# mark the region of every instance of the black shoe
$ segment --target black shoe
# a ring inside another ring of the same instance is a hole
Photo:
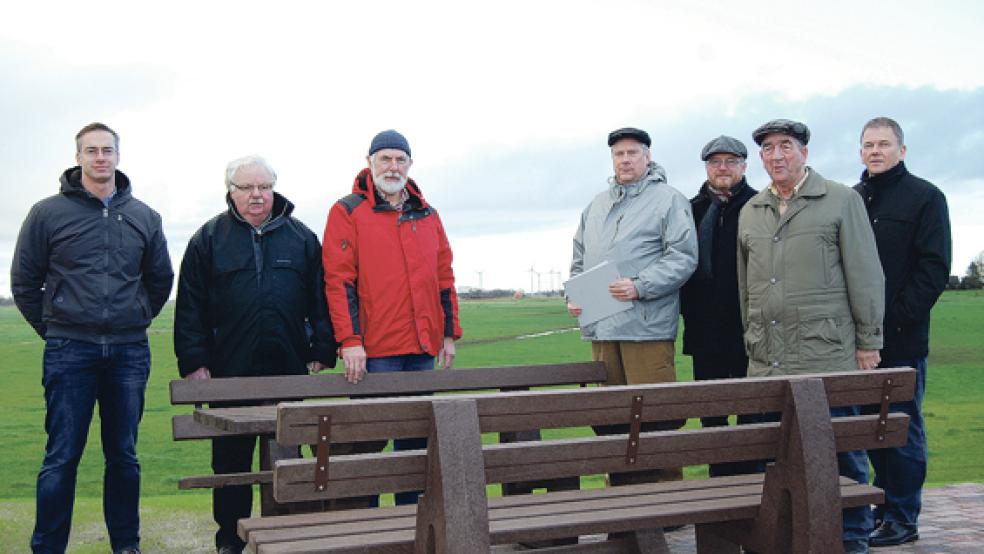
[[[861,539],[854,540],[847,540],[843,541],[844,554],[868,554],[869,550],[869,546],[868,541]]]
[[[893,521],[884,521],[881,525],[872,532],[869,538],[870,545],[874,547],[895,546],[914,541],[919,539],[918,528],[916,525],[906,524]]]

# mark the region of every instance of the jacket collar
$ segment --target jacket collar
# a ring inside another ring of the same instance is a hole
[[[794,198],[818,198],[826,195],[828,189],[825,179],[809,166],[807,166],[808,175]],[[769,187],[766,187],[753,198],[750,202],[756,206],[762,206],[767,205],[776,206],[778,203],[778,199],[775,195],[771,193]]]
[[[902,159],[899,163],[887,171],[874,175],[869,174],[867,168],[862,172],[860,180],[864,184],[874,188],[876,190],[893,185],[903,178],[904,176],[908,175],[908,171]]]
[[[275,229],[283,224],[287,217],[289,217],[294,208],[293,204],[283,196],[274,191],[274,203],[269,219],[258,228],[258,232],[266,232]],[[245,220],[237,210],[233,201],[232,201],[230,193],[226,193],[226,202],[231,216],[237,221],[252,228],[252,224]]]
[[[65,195],[78,196],[84,198],[90,197],[95,199],[101,203],[102,200],[94,197],[85,189],[81,181],[82,171],[80,166],[75,166],[64,171],[60,178],[60,192]],[[131,185],[129,179],[122,171],[115,170],[115,181],[116,191],[111,202],[111,206],[127,200],[131,197]]]
[[[646,174],[637,181],[623,185],[618,182],[615,176],[609,177],[609,191],[610,197],[613,202],[619,202],[625,197],[635,197],[642,193],[642,191],[650,186],[655,186],[666,181],[665,171],[659,164],[651,161],[648,166]]]
[[[361,170],[357,175],[354,181],[352,189],[352,193],[362,196],[369,202],[374,211],[382,211],[391,210],[392,206],[379,194],[375,187],[370,169],[368,167]],[[404,205],[404,211],[407,211],[427,208],[428,206],[418,186],[412,178],[408,178],[405,189],[408,193],[408,197]]]

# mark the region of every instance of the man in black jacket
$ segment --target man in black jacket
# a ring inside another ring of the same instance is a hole
[[[190,240],[181,265],[174,328],[174,342],[180,374],[188,380],[241,376],[304,374],[335,366],[336,350],[324,293],[320,242],[304,224],[291,216],[293,204],[273,190],[277,174],[262,157],[251,156],[231,161],[226,168],[227,210],[204,224]],[[213,515],[219,527],[214,543],[221,554],[240,553],[245,545],[236,534],[237,520],[251,516],[252,487],[248,485],[213,489]],[[256,440],[253,436],[213,439],[212,467],[215,474],[250,472]]]
[[[886,503],[876,509],[875,517],[882,522],[870,536],[871,547],[897,545],[918,539],[918,517],[921,506],[921,490],[926,476],[927,446],[922,409],[928,353],[930,311],[947,284],[951,262],[951,238],[947,204],[944,194],[932,184],[909,173],[904,163],[906,148],[899,124],[890,118],[880,117],[867,122],[862,130],[860,156],[866,168],[856,189],[863,197],[874,232],[885,277],[886,304],[884,328],[885,334],[879,367],[913,366],[918,372],[916,391],[912,401],[891,405],[892,410],[907,413],[910,417],[908,441],[904,447],[875,450],[868,453],[875,472],[874,484],[885,490]]]
[[[745,377],[748,363],[745,351],[739,303],[737,276],[737,236],[738,216],[742,207],[757,192],[748,185],[745,177],[747,149],[738,139],[722,135],[709,142],[701,152],[708,178],[691,202],[698,238],[698,268],[681,290],[681,310],[684,319],[683,352],[692,356],[695,380]],[[755,472],[755,463],[711,464],[710,476],[732,475]],[[701,420],[703,427],[727,425],[727,417],[708,417]]]
[[[11,269],[12,292],[18,308],[45,343],[42,384],[45,388],[47,445],[37,483],[36,522],[31,542],[33,552],[60,553],[66,550],[71,524],[77,467],[84,450],[95,403],[99,403],[102,446],[105,457],[104,514],[113,553],[139,553],[139,499],[140,469],[136,452],[137,433],[144,406],[144,395],[150,368],[150,352],[145,329],[166,303],[174,278],[159,214],[132,196],[128,177],[116,169],[119,161],[119,136],[105,124],[91,123],[76,134],[77,164],[61,174],[61,192],[34,205],[24,222],[19,235]]]

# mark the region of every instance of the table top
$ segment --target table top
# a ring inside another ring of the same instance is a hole
[[[274,435],[276,431],[276,405],[221,408],[197,408],[194,412],[194,420],[199,423],[223,431],[239,434]]]

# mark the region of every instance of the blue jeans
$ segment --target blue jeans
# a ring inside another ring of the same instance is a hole
[[[873,529],[873,519],[870,505],[843,510],[843,541],[863,540],[867,542],[869,536]],[[869,479],[867,453],[861,449],[857,451],[843,452],[837,454],[839,476],[847,477],[861,484],[867,484]],[[847,406],[830,408],[831,417],[843,417],[861,415],[861,406]],[[749,415],[748,423],[778,422],[781,417],[781,413],[767,413],[758,415]],[[770,460],[760,460],[759,465],[759,472],[764,472],[767,464]]]
[[[873,450],[868,453],[875,474],[874,485],[885,490],[885,505],[875,508],[875,518],[911,525],[917,525],[921,507],[921,494],[927,471],[927,441],[922,410],[922,406],[927,368],[927,357],[920,358],[903,360],[883,360],[878,367],[911,367],[917,370],[916,388],[913,400],[890,404],[890,411],[908,414],[910,418],[907,444],[901,447]],[[866,411],[873,409],[877,414],[877,407],[869,407]]]
[[[31,542],[33,553],[62,553],[66,550],[70,530],[78,464],[85,448],[94,406],[98,402],[105,467],[103,489],[103,512],[113,551],[139,545],[139,502],[140,470],[136,453],[137,432],[144,408],[144,394],[150,368],[150,351],[146,340],[136,343],[103,345],[61,338],[49,338],[45,345],[42,383],[45,390],[46,412],[45,427],[48,437],[45,455],[37,481],[36,504],[36,522]]]
[[[367,358],[366,367],[368,373],[380,373],[387,372],[432,370],[434,366],[434,357],[426,354],[410,354],[405,355],[371,358]],[[427,449],[427,442],[425,437],[398,439],[393,440],[395,451]],[[396,505],[416,504],[421,491],[408,491],[394,494]]]

